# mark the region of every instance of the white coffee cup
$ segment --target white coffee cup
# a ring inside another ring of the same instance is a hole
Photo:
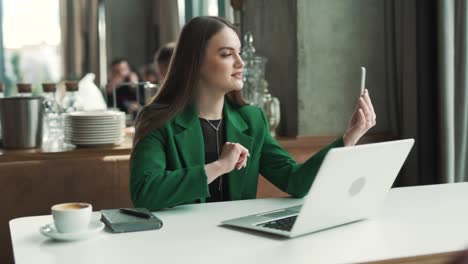
[[[59,233],[71,233],[80,232],[86,230],[89,226],[91,220],[92,208],[92,204],[87,203],[72,202],[74,203],[65,203],[59,204],[52,206],[51,210],[55,226]]]

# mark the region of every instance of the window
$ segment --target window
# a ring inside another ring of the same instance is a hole
[[[59,0],[3,0],[3,38],[4,46],[6,85],[13,86],[19,82],[27,82],[37,85],[43,82],[56,82],[60,80],[61,76],[61,51],[60,45],[61,39],[59,9]]]
[[[182,27],[186,22],[190,21],[193,17],[200,16],[219,16],[226,17],[224,7],[225,9],[226,0],[178,0],[179,16],[179,22]]]

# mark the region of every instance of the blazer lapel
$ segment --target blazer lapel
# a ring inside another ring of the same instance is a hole
[[[176,116],[175,123],[183,129],[175,135],[175,140],[178,150],[180,156],[181,156],[187,167],[203,164],[205,163],[204,146],[204,141],[200,124],[197,113],[194,106],[189,106],[180,114]]]
[[[226,122],[226,138],[228,142],[238,143],[247,148],[252,154],[253,137],[243,133],[248,129],[248,126],[244,120],[234,108],[226,100],[224,107],[224,111]],[[230,188],[230,196],[232,200],[237,200],[242,198],[242,192],[244,185],[246,181],[245,174],[249,165],[249,160],[247,163],[247,167],[240,170],[235,169],[231,172],[227,174],[230,176],[228,176]]]
[[[175,123],[180,127],[180,131],[174,133],[175,140],[179,154],[184,162],[186,166],[192,166],[205,164],[204,141],[200,124],[197,112],[194,106],[189,106],[180,114],[175,117]],[[226,100],[224,107],[224,111],[226,126],[226,141],[231,142],[238,143],[247,148],[252,153],[253,141],[253,137],[243,133],[248,130],[248,126],[243,119],[231,105]],[[242,198],[242,192],[245,182],[245,174],[248,168],[244,168],[240,170],[234,170],[228,174],[228,179],[230,187],[229,193],[232,200],[237,200]],[[251,164],[247,161],[247,167]],[[205,198],[200,200],[204,202]]]

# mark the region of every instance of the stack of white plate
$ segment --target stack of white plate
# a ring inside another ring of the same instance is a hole
[[[74,112],[70,113],[65,116],[65,125],[64,129],[65,135],[65,142],[80,146],[88,147],[113,144],[121,144],[124,139],[125,117],[125,113],[117,111],[93,111],[85,112],[82,111],[78,112]]]

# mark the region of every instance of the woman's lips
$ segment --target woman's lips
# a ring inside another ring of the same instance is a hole
[[[238,72],[240,73],[235,73],[230,76],[232,76],[237,79],[242,79],[242,72]]]

